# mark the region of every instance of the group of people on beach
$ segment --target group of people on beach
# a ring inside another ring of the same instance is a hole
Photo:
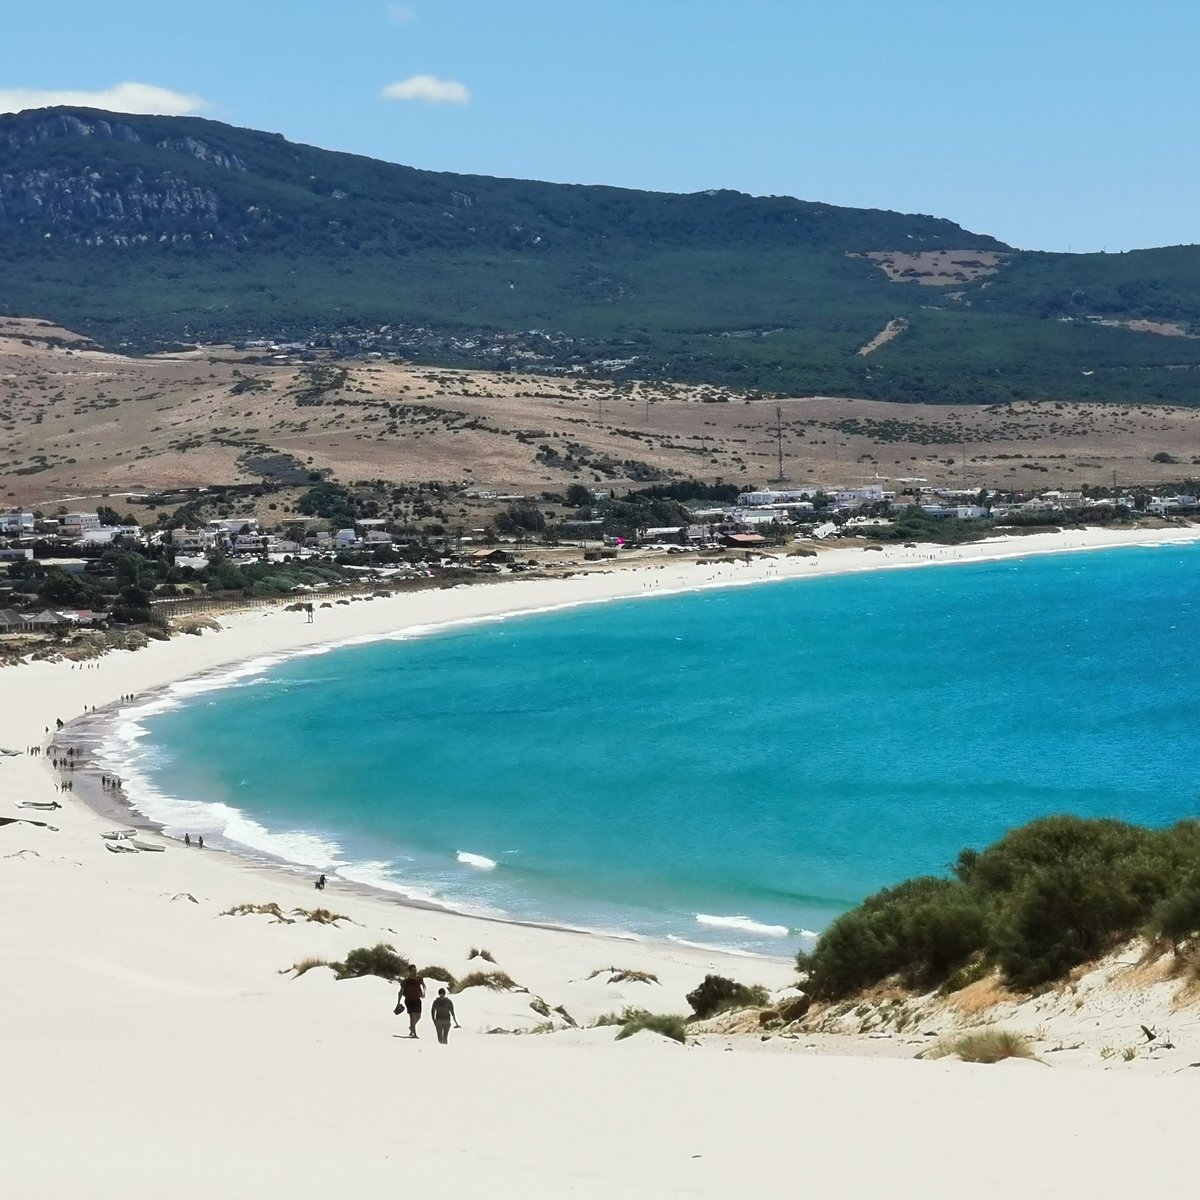
[[[62,755],[52,755],[50,764],[57,770],[74,770],[78,765],[82,765],[80,761],[80,751],[73,747],[64,748]]]
[[[122,788],[122,779],[118,776],[105,774],[101,776],[102,788],[109,791],[120,791]]]
[[[197,848],[204,849],[204,840],[202,835],[197,835],[193,842],[190,832],[185,832],[184,841],[185,848],[190,848],[194,843]]]
[[[414,965],[401,983],[394,1014],[407,1013],[409,1020],[409,1038],[418,1038],[416,1027],[421,1018],[426,990],[425,981],[418,973]],[[453,1003],[444,987],[440,987],[429,1009],[439,1044],[447,1044],[450,1027],[459,1028]]]

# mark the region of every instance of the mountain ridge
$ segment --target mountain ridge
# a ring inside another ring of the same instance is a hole
[[[281,335],[329,342],[344,350],[389,349],[424,361],[588,372],[618,371],[794,394],[822,392],[884,399],[985,402],[1048,397],[1196,402],[1200,352],[1188,336],[1200,331],[1200,251],[1195,247],[1077,256],[1022,251],[941,218],[720,190],[683,194],[428,171],[320,148],[202,118],[136,116],[63,106],[0,116],[0,311],[51,318],[108,344],[146,350],[166,343]],[[885,327],[903,332],[860,354]]]

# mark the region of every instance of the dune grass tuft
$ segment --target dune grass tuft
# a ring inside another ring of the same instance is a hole
[[[494,972],[474,972],[457,981],[451,989],[454,993],[459,993],[471,987],[482,986],[495,991],[525,991],[503,971]]]
[[[642,1030],[650,1030],[682,1044],[686,1042],[686,1025],[683,1016],[676,1014],[656,1014],[645,1012],[640,1012],[624,1023],[623,1027],[617,1035],[616,1040],[623,1040]]]
[[[299,978],[311,970],[320,967],[327,967],[335,969],[340,965],[317,957],[309,957],[294,963],[291,967],[281,970],[279,974],[293,974],[293,978]]]
[[[592,1023],[592,1027],[621,1027],[616,1040],[624,1039],[644,1029],[648,1029],[682,1043],[686,1041],[686,1023],[684,1018],[677,1014],[654,1014],[643,1008],[633,1006],[629,1006],[619,1012],[610,1012],[597,1017]]]
[[[339,921],[349,921],[353,923],[350,918],[342,914],[335,913],[325,908],[320,908],[309,910],[297,907],[291,910],[291,915],[304,917],[307,922],[336,926]]]
[[[591,1022],[591,1027],[622,1026],[636,1017],[648,1015],[647,1010],[630,1006],[619,1012],[611,1012],[600,1015]]]
[[[607,984],[616,984],[627,982],[654,984],[659,984],[658,977],[652,973],[635,969],[625,968],[618,968],[610,966],[593,970],[586,978],[590,981],[601,975],[608,974]]]
[[[275,918],[275,923],[283,923],[288,924],[295,923],[293,918],[284,914],[277,902],[269,902],[262,904],[245,903],[234,906],[219,915],[233,915],[237,916],[254,914],[269,915]]]
[[[489,949],[483,948],[471,947],[467,957],[469,961],[478,958],[490,963],[495,964],[495,959]]]
[[[422,978],[435,980],[443,984],[451,991],[455,990],[456,978],[450,971],[442,967],[434,965],[420,968],[418,973]]]
[[[955,1055],[965,1062],[991,1064],[1010,1058],[1037,1059],[1032,1043],[1028,1037],[1018,1032],[1001,1030],[983,1030],[942,1039],[925,1053],[924,1058],[935,1059]]]

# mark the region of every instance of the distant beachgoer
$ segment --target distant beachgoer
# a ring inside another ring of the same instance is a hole
[[[326,875],[322,873],[314,885],[317,890],[324,890],[327,882]]]
[[[410,1038],[417,1038],[416,1027],[421,1017],[422,1001],[426,991],[425,981],[417,974],[416,966],[411,966],[407,975],[401,984],[396,1013],[403,1007],[409,1018]]]
[[[185,833],[184,843],[186,848],[190,848],[191,842],[190,833],[186,832]]]
[[[431,1006],[431,1015],[439,1043],[448,1044],[448,1034],[452,1021],[455,1028],[460,1028],[456,1018],[453,1002],[446,994],[446,989],[443,987],[438,989],[438,995],[434,1000]]]
[[[204,840],[202,835],[198,835],[197,840],[197,847],[203,849],[204,847]]]

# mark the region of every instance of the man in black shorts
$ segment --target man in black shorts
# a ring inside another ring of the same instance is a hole
[[[417,1038],[416,1027],[422,1012],[422,1001],[426,991],[424,979],[418,975],[416,967],[410,966],[408,973],[401,984],[399,999],[408,1015],[410,1029],[409,1038]]]

